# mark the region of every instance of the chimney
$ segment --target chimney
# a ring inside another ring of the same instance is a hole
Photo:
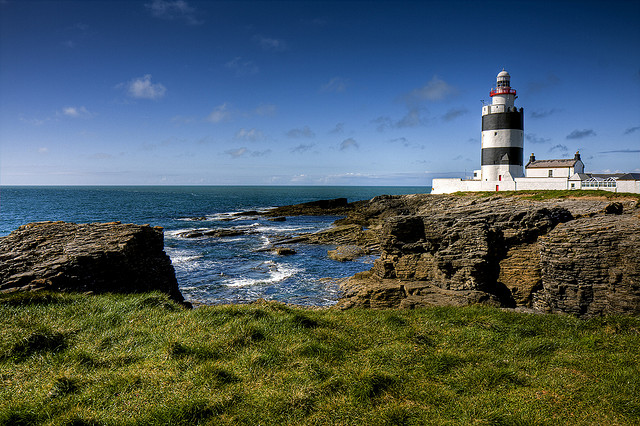
[[[529,163],[532,163],[536,161],[534,153],[532,153],[530,157]]]
[[[574,158],[576,161],[581,160],[580,154],[579,151],[576,151]]]

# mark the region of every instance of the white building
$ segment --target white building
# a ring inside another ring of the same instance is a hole
[[[524,125],[523,108],[517,109],[514,104],[516,97],[516,90],[510,87],[510,74],[503,69],[497,76],[496,88],[489,91],[493,102],[489,105],[483,105],[482,114],[481,170],[475,170],[473,179],[450,178],[433,180],[431,193],[438,194],[466,191],[556,190],[577,189],[599,189],[617,192],[631,192],[640,193],[640,173],[613,174],[609,175],[584,173],[584,165],[577,151],[573,159],[537,160],[533,153],[523,171]]]

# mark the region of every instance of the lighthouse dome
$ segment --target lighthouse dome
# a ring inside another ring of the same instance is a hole
[[[510,78],[510,74],[506,71],[503,69],[497,76],[498,78],[505,77]]]

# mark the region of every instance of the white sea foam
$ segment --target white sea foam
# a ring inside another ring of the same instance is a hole
[[[267,266],[266,276],[258,278],[232,278],[224,281],[223,284],[230,287],[243,287],[261,284],[271,284],[280,282],[296,274],[303,270],[292,266],[278,263],[271,261],[266,261],[261,264],[261,266]]]

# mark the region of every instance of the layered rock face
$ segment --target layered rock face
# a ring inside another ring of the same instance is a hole
[[[361,306],[382,308],[485,303],[508,307],[517,307],[587,316],[603,314],[640,313],[640,220],[637,202],[632,200],[613,204],[608,200],[572,199],[541,201],[499,197],[414,195],[376,198],[359,206],[340,223],[361,223],[378,232],[381,254],[370,271],[358,274],[344,284],[344,294],[338,306],[344,307]]]
[[[132,293],[154,291],[164,292],[177,302],[183,302],[184,298],[180,292],[170,258],[164,251],[163,228],[129,224],[111,223],[79,224],[60,222],[40,222],[22,226],[7,236],[0,239],[0,292],[36,290],[74,291],[100,293]]]

